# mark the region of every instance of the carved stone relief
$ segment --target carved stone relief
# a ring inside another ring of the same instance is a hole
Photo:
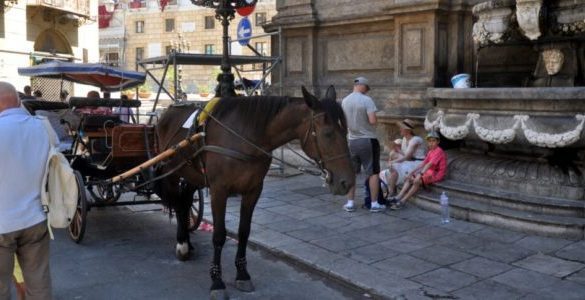
[[[536,40],[541,36],[540,23],[540,13],[542,6],[542,0],[516,0],[516,13],[517,21],[524,35],[531,40]]]

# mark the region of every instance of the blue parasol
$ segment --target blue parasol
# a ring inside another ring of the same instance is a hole
[[[77,83],[95,86],[105,91],[117,91],[137,86],[145,82],[146,77],[145,73],[125,70],[101,64],[88,64],[74,63],[58,61],[49,62],[30,67],[18,68],[18,74],[25,76],[55,78],[60,78]]]

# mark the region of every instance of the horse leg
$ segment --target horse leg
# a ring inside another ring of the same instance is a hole
[[[236,288],[245,292],[253,292],[255,289],[250,276],[247,270],[246,251],[248,241],[251,227],[251,222],[254,209],[258,199],[262,190],[262,185],[259,186],[251,192],[242,195],[242,199],[240,211],[240,218],[238,234],[238,248],[235,261],[237,271],[236,282]]]
[[[178,198],[175,207],[175,212],[177,220],[177,236],[176,255],[177,259],[184,261],[188,260],[191,255],[191,250],[195,250],[193,246],[190,242],[189,229],[188,231],[189,221],[189,215],[193,197],[194,189],[193,187],[185,182],[181,179],[178,184]]]
[[[212,241],[214,250],[214,255],[210,270],[210,275],[212,282],[210,294],[210,299],[228,299],[225,284],[222,279],[221,256],[223,247],[225,243],[226,239],[225,219],[226,205],[228,195],[227,191],[217,188],[212,187],[210,191],[211,193],[211,205],[213,220],[213,224],[214,228]]]

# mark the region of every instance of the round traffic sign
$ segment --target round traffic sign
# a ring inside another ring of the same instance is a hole
[[[237,37],[239,41],[238,41],[240,45],[244,46],[248,45],[250,41],[250,37],[252,36],[252,28],[250,20],[246,17],[243,17],[238,24],[237,29]]]

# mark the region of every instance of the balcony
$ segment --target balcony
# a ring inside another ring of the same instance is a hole
[[[90,0],[28,0],[27,3],[28,6],[37,6],[49,8],[73,14],[83,18],[90,19]]]

